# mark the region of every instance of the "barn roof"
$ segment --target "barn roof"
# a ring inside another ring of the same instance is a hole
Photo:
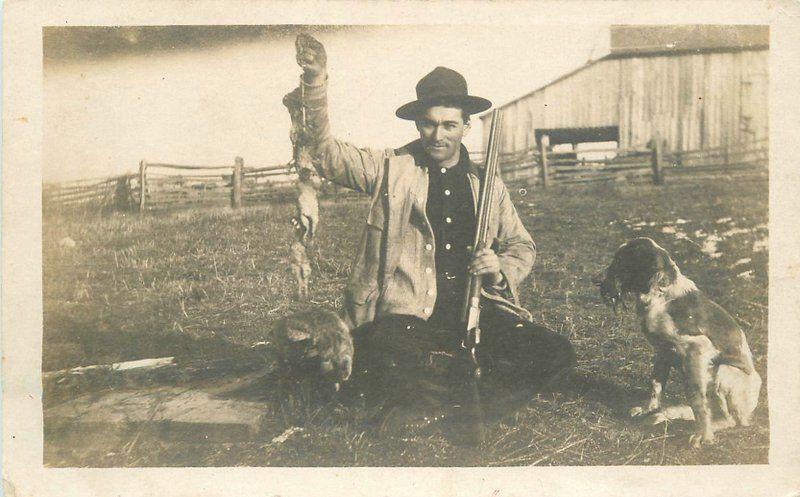
[[[765,50],[769,49],[769,27],[752,25],[730,26],[706,25],[684,25],[680,26],[611,26],[611,49],[609,53],[598,59],[590,61],[536,89],[499,106],[503,108],[543,90],[561,81],[602,61],[613,59],[641,57],[664,56],[703,53],[714,53]],[[487,118],[491,111],[478,115],[482,119]]]
[[[755,25],[676,25],[654,26],[632,25],[617,25],[610,28],[610,51],[612,56],[634,56],[644,54],[663,54],[714,51],[747,50],[758,49],[769,46],[769,26]]]

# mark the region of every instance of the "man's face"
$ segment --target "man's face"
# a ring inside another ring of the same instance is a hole
[[[415,122],[419,132],[423,147],[430,157],[438,164],[445,166],[451,166],[457,163],[461,142],[469,129],[469,122],[465,122],[462,110],[458,108],[443,106],[434,106],[428,108],[422,116]]]

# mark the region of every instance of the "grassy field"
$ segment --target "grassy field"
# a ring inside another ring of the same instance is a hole
[[[688,449],[689,424],[677,422],[654,428],[633,423],[626,415],[628,407],[645,399],[652,353],[630,311],[616,315],[601,304],[590,277],[605,266],[619,244],[634,236],[650,236],[671,252],[681,269],[708,295],[730,311],[746,333],[765,384],[767,377],[767,185],[765,180],[694,180],[669,183],[662,187],[623,184],[530,191],[511,188],[521,217],[536,241],[539,253],[533,272],[521,289],[521,300],[537,320],[571,339],[579,355],[576,374],[516,408],[490,420],[488,442],[477,448],[453,446],[440,434],[399,438],[377,437],[359,407],[324,404],[302,412],[288,424],[276,418],[273,432],[244,443],[194,443],[160,440],[155,434],[142,433],[133,449],[124,438],[104,437],[77,443],[46,437],[45,463],[54,466],[362,465],[391,466],[702,464],[767,463],[769,426],[765,388],[753,426],[720,433],[717,444],[699,449]],[[44,370],[168,355],[184,360],[203,361],[249,353],[251,344],[267,339],[272,321],[304,306],[292,300],[291,274],[286,270],[290,206],[261,206],[236,211],[217,209],[104,217],[46,218],[43,230],[44,308]],[[313,305],[337,308],[365,213],[364,201],[350,200],[324,204],[318,266],[310,287]],[[667,402],[682,401],[682,388],[674,374],[667,391]],[[77,241],[77,248],[64,253],[56,242],[66,235]],[[301,428],[281,444],[271,439],[293,425]]]

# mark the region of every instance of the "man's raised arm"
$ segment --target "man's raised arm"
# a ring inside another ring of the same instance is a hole
[[[297,62],[303,70],[300,86],[284,98],[284,103],[291,112],[300,112],[305,108],[306,134],[307,144],[311,147],[314,157],[314,167],[321,176],[339,185],[370,194],[374,191],[380,178],[386,158],[392,152],[360,148],[348,143],[335,139],[330,132],[327,104],[327,72],[326,67],[327,57],[323,45],[311,36],[303,34],[297,36],[296,47]]]

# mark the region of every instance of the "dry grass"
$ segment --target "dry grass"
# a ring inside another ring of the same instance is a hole
[[[767,323],[767,252],[752,250],[767,234],[767,182],[706,180],[672,182],[663,187],[615,185],[522,192],[512,188],[521,217],[534,236],[539,253],[533,274],[522,289],[522,300],[538,320],[571,339],[580,355],[576,374],[557,388],[540,394],[522,406],[492,419],[488,442],[477,448],[456,447],[439,434],[394,440],[374,435],[358,406],[322,405],[299,414],[293,423],[304,428],[279,445],[271,439],[289,426],[276,420],[274,431],[247,443],[203,444],[162,440],[151,434],[141,434],[133,451],[120,450],[128,440],[108,437],[77,445],[53,439],[45,440],[45,462],[54,466],[271,465],[476,465],[705,464],[766,463],[769,443],[767,401],[765,392],[753,426],[721,433],[717,445],[693,451],[687,447],[690,425],[679,423],[653,428],[637,425],[626,417],[627,408],[644,399],[652,354],[631,314],[615,315],[601,304],[589,278],[606,264],[617,245],[634,236],[649,235],[670,251],[685,273],[736,318],[745,330],[766,385]],[[46,219],[44,227],[44,369],[49,370],[71,366],[166,355],[205,360],[236,353],[267,337],[271,321],[302,306],[292,301],[292,281],[284,263],[289,241],[289,206],[252,207],[239,211],[216,209],[164,213],[157,215]],[[323,205],[319,266],[310,287],[313,304],[335,309],[344,286],[365,210],[365,202],[351,200]],[[58,249],[57,240],[68,235],[78,242],[77,248],[65,254]],[[710,235],[721,235],[714,258],[701,250]],[[668,402],[680,401],[682,388],[674,378],[668,388]]]

